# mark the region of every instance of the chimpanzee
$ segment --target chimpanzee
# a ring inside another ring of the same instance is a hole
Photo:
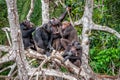
[[[35,50],[34,45],[34,43],[32,37],[32,32],[36,29],[34,28],[33,27],[33,23],[29,22],[31,21],[26,20],[21,23],[20,24],[20,28],[22,33],[22,37],[24,46],[24,49],[31,48]]]
[[[72,43],[68,45],[64,52],[63,56],[64,60],[64,62],[68,59],[75,65],[78,67],[81,65],[82,61],[81,60],[82,52],[82,48],[80,42],[76,41],[72,41]]]
[[[66,15],[68,11],[71,11],[71,7],[67,7],[65,12],[64,12],[63,16],[62,16],[58,19],[53,18],[54,21],[53,22],[58,24],[53,24],[52,29],[53,27],[53,32],[52,36],[53,38],[53,42],[52,46],[57,50],[60,50],[61,48],[60,43],[61,45],[60,40],[62,37],[62,30],[61,26],[62,28],[62,23],[61,22],[63,21],[64,17],[64,15]]]
[[[61,43],[61,44],[65,50],[67,47],[67,45],[73,41],[79,41],[77,34],[77,32],[71,24],[70,22],[66,21],[65,20],[62,24],[62,38],[60,39]]]
[[[50,22],[44,24],[40,27],[36,28],[35,33],[34,31],[33,37],[36,47],[37,51],[43,53],[45,53],[45,51],[49,51],[50,50],[49,46],[51,46],[51,43],[49,43],[50,41],[52,31],[51,24]]]
[[[62,22],[65,17],[67,13],[67,11],[65,11],[58,19],[52,18],[48,23],[41,25],[43,26],[35,30],[34,37],[33,35],[35,43],[35,44],[37,48],[37,49],[39,52],[42,48],[43,52],[46,51],[50,52],[48,51],[54,48],[51,47],[51,46],[53,39],[57,38],[58,37],[61,35],[58,36],[58,33],[57,35],[53,33],[56,31],[53,30],[53,26],[60,26],[61,24],[61,20]],[[68,9],[69,8],[65,9],[68,10]],[[38,49],[41,48],[40,50]]]

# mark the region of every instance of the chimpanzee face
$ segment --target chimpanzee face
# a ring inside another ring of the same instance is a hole
[[[48,32],[51,33],[52,31],[52,26],[49,22],[45,24],[44,23],[42,27]]]
[[[27,20],[26,19],[23,23],[27,29],[31,29],[32,28],[34,24],[31,22]]]
[[[52,18],[50,21],[53,27],[54,26],[61,26],[62,25],[60,21],[61,20],[55,19],[57,18]]]
[[[77,48],[75,49],[82,49],[80,42],[76,41],[75,41],[71,43],[73,44],[72,45],[75,47]]]

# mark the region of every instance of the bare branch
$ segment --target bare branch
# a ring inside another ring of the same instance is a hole
[[[11,61],[15,60],[16,55],[14,54],[12,50],[8,52],[10,53],[5,55],[1,58],[0,59],[0,64]]]
[[[0,75],[0,79],[2,80],[13,80],[13,77],[9,76]],[[4,79],[4,78],[5,78],[6,79]]]
[[[10,47],[8,46],[0,45],[0,51],[9,52],[10,51]]]
[[[93,26],[90,28],[93,30],[99,30],[103,31],[108,32],[115,35],[120,39],[120,34],[115,30],[106,26],[104,26],[98,25],[93,23]]]
[[[43,55],[37,52],[30,49],[26,50],[25,51],[26,56],[38,59],[42,59],[42,60],[46,58],[46,55]]]
[[[11,76],[14,71],[15,67],[16,67],[16,63],[15,63],[9,67],[11,68],[11,69],[8,75],[9,76]]]
[[[8,46],[0,45],[0,51],[8,52],[10,53],[8,53],[1,58],[0,59],[0,64],[1,64],[5,62],[9,62],[8,61],[14,60],[15,56],[12,52],[11,54],[11,48]],[[38,59],[43,59],[47,56],[43,55],[42,55],[39,53],[30,49],[24,51],[26,56],[29,57],[35,58]]]
[[[8,75],[10,77],[16,66],[16,63],[14,63],[14,64],[4,68],[1,70],[0,69],[0,73],[8,69],[11,69]]]
[[[10,31],[10,28],[9,27],[6,27],[2,28],[3,31],[8,30],[6,31]]]
[[[9,28],[6,27],[1,29],[4,31],[5,31],[8,41],[10,46],[12,45],[9,34],[8,35]]]
[[[74,21],[74,26],[81,25],[82,23],[82,17],[81,19],[75,22]]]
[[[64,73],[57,71],[56,71],[52,69],[42,69],[41,71],[37,72],[35,72],[36,69],[33,69],[29,71],[28,74],[28,75],[32,75],[34,71],[35,73],[34,75],[37,75],[39,72],[39,75],[42,75],[44,72],[45,75],[52,76],[60,77],[70,80],[76,80],[78,79],[72,76],[73,75],[68,75]]]
[[[34,7],[34,0],[31,0],[31,4],[30,9],[27,15],[27,20],[30,21],[30,17],[33,11]]]
[[[60,0],[58,0],[63,7],[64,8],[66,8],[66,5]]]

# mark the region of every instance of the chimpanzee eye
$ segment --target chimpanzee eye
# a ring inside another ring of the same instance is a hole
[[[77,44],[80,45],[80,43]]]

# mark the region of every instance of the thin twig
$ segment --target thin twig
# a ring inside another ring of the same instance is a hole
[[[34,7],[34,0],[31,0],[31,4],[30,9],[27,15],[27,20],[30,21],[30,17],[33,11]]]
[[[12,45],[9,34],[8,33],[9,29],[6,27],[1,29],[4,31],[5,31],[8,41],[10,46]]]

